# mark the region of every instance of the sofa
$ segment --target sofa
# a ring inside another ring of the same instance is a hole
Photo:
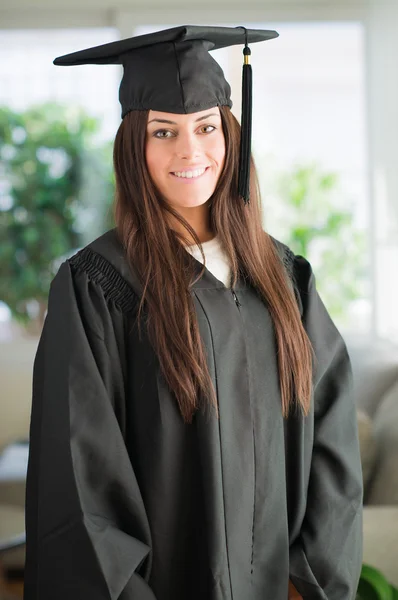
[[[364,546],[363,561],[379,569],[391,583],[398,587],[398,346],[381,339],[372,340],[366,337],[352,336],[346,334],[345,339],[353,367],[355,400],[357,408],[359,434],[364,485],[364,515],[363,519],[364,537]]]
[[[392,583],[398,586],[398,348],[387,341],[344,335],[353,366],[355,399],[357,407],[361,454],[365,491],[364,502],[364,561],[380,569]],[[37,339],[22,338],[0,344],[0,440],[0,451],[13,441],[27,439],[29,428],[32,367],[37,345]],[[0,540],[5,535],[19,534],[24,525],[25,480],[20,477],[8,480],[0,480],[0,526]],[[19,548],[8,552],[2,559],[3,564],[10,568],[23,568],[24,550]]]

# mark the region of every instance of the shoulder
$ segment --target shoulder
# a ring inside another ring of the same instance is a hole
[[[276,250],[285,267],[288,272],[289,276],[292,276],[294,265],[295,254],[292,251],[288,246],[279,240],[268,234],[270,239],[273,243]]]
[[[73,268],[83,268],[88,265],[85,263],[98,262],[105,265],[111,265],[117,268],[117,264],[120,264],[126,260],[126,255],[122,245],[117,235],[116,229],[111,229],[106,232],[79,250],[67,260]]]
[[[115,228],[108,231],[81,249],[67,260],[68,265],[76,284],[83,279],[92,282],[100,287],[106,299],[112,301],[124,311],[136,305],[136,301],[140,288],[138,279],[129,265],[127,259],[126,252],[117,234],[117,230]]]
[[[308,297],[315,288],[315,279],[310,262],[304,257],[300,255],[296,255],[287,245],[270,235],[270,237],[285,268],[288,277],[292,284],[301,314],[303,314],[307,304]]]

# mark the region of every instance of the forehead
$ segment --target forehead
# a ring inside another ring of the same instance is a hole
[[[180,114],[157,111],[153,110],[149,110],[148,117],[148,123],[153,120],[159,120],[171,122],[179,124],[180,123],[194,122],[200,120],[208,115],[211,115],[216,117],[220,117],[220,111],[218,106],[216,106],[205,110],[188,114]]]

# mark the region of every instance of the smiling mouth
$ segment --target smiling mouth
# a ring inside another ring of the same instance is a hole
[[[177,179],[188,182],[189,181],[194,181],[200,179],[207,172],[210,167],[206,167],[203,171],[203,169],[199,169],[190,171],[187,172],[191,173],[195,173],[199,172],[199,174],[195,175],[184,176],[182,175],[178,175],[175,173],[183,173],[181,172],[171,172],[170,174]]]

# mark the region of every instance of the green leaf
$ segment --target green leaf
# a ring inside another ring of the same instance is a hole
[[[361,600],[393,600],[393,595],[392,588],[386,579],[378,569],[365,564],[362,567],[360,580],[358,588],[358,594]]]
[[[353,214],[345,208],[351,204],[343,198],[338,187],[338,176],[334,173],[325,172],[316,164],[296,166],[289,171],[278,175],[276,179],[276,195],[275,204],[278,208],[278,217],[273,224],[278,230],[275,234],[296,253],[305,256],[313,266],[316,277],[317,289],[329,312],[339,327],[347,325],[350,305],[355,301],[368,295],[367,278],[367,267],[368,257],[365,231],[355,229]],[[267,222],[267,228],[273,233],[272,228]]]
[[[112,145],[108,142],[101,147],[93,142],[99,127],[99,122],[79,107],[64,107],[55,103],[46,103],[18,113],[6,107],[0,107],[0,157],[2,165],[2,178],[6,183],[7,194],[14,200],[11,210],[0,211],[0,299],[8,305],[14,317],[25,322],[29,320],[27,305],[32,299],[45,298],[48,294],[50,282],[54,275],[53,268],[54,261],[82,245],[83,239],[78,226],[89,199],[95,200],[98,218],[97,228],[93,235],[90,229],[91,223],[83,227],[92,239],[107,229],[105,222],[105,203],[113,194],[114,185],[109,174],[112,170]]]
[[[391,585],[392,593],[392,600],[398,600],[398,589],[396,587],[392,586]]]

